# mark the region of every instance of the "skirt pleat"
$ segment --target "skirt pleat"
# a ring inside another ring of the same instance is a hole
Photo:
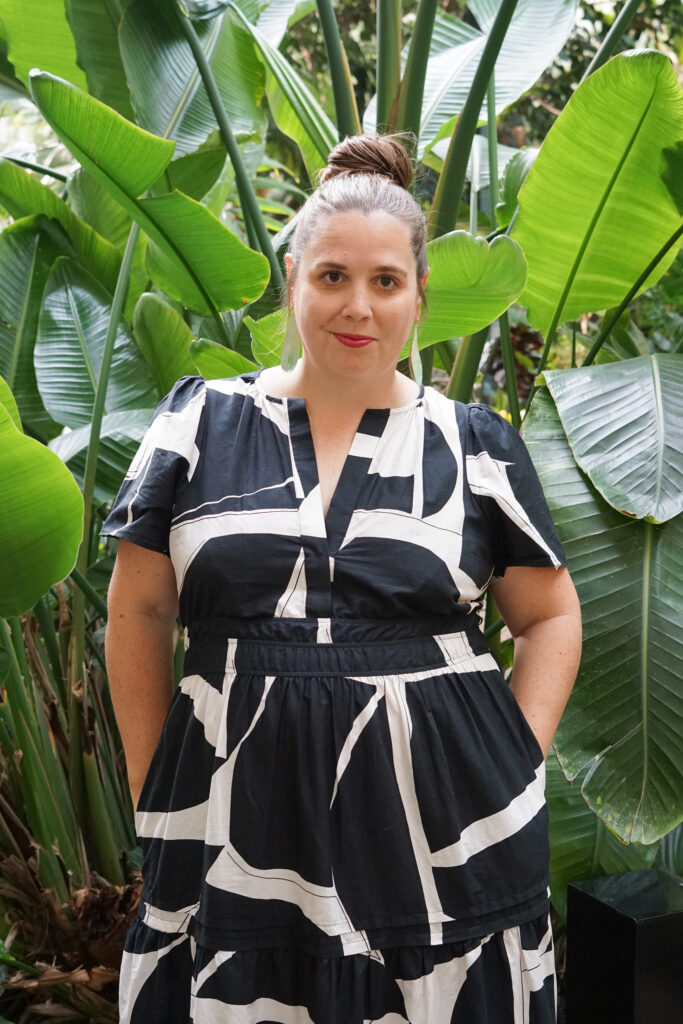
[[[341,957],[316,957],[291,948],[232,951],[204,948],[187,932],[160,932],[136,918],[127,938],[121,973],[120,1024],[553,1024],[556,1018],[556,992],[552,934],[548,914],[534,920],[481,938],[435,946],[404,946]]]

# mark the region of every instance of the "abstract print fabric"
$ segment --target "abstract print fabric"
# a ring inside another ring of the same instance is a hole
[[[543,755],[480,630],[481,601],[488,583],[511,565],[563,566],[563,554],[529,456],[515,431],[491,409],[452,402],[429,387],[401,409],[365,411],[325,518],[304,400],[270,398],[255,372],[226,380],[183,379],[159,406],[103,531],[172,556],[186,645],[184,676],[177,688],[137,807],[136,826],[144,854],[142,903],[125,945],[121,1021],[308,1021],[350,1024],[366,1020],[418,1021],[414,991],[433,1001],[453,997],[451,1014],[430,1020],[545,1022],[553,1019],[552,939],[548,929],[548,849]],[[499,978],[507,1010],[462,1017],[484,970]],[[327,976],[330,993],[350,977],[358,978],[353,1013],[322,997]],[[158,994],[184,976],[189,1009]],[[278,981],[267,987],[268,961]]]

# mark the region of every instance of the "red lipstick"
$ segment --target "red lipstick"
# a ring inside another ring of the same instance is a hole
[[[348,334],[333,333],[336,339],[342,344],[348,347],[356,348],[365,346],[372,342],[374,338],[367,336]]]

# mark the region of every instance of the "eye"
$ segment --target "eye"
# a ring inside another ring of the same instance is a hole
[[[383,290],[389,290],[397,286],[398,283],[396,279],[390,275],[382,275],[378,278],[378,282]]]
[[[335,284],[340,282],[342,278],[341,272],[337,270],[329,270],[321,275],[321,279],[326,282],[330,284]]]

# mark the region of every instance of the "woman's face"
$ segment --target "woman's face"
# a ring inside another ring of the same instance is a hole
[[[354,213],[336,214],[322,219],[313,239],[305,250],[294,275],[288,256],[288,270],[291,282],[290,297],[303,345],[306,362],[318,373],[344,378],[373,377],[392,374],[401,350],[419,316],[420,302],[414,259],[408,229],[400,219],[378,210],[369,216]]]

